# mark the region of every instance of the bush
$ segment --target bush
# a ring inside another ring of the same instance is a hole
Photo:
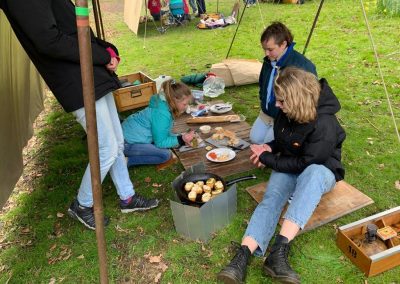
[[[400,0],[378,0],[377,3],[377,10],[381,12],[382,13],[394,16],[400,16]]]

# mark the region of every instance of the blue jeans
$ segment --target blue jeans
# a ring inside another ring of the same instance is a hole
[[[267,124],[259,117],[258,116],[252,127],[250,131],[250,140],[252,143],[259,144],[264,144],[274,140],[273,124]]]
[[[273,235],[283,208],[291,195],[293,198],[286,211],[284,218],[296,224],[303,229],[319,202],[322,195],[330,191],[335,186],[335,176],[329,169],[322,165],[313,164],[309,166],[300,174],[291,174],[272,171],[263,199],[256,208],[252,216],[244,236],[245,237],[249,236],[257,242],[258,246],[254,254],[258,256],[263,256]]]
[[[192,10],[194,14],[197,13],[197,7],[196,0],[189,0],[189,4],[192,9]]]
[[[154,144],[130,144],[125,141],[125,148],[124,153],[127,158],[128,156],[128,164],[127,162],[128,167],[138,165],[160,164],[166,162],[171,158],[171,151],[168,149],[157,148]]]
[[[124,200],[134,195],[135,193],[133,185],[130,179],[123,151],[124,147],[124,142],[121,125],[119,119],[112,93],[110,93],[96,101],[97,130],[98,134],[99,154],[101,181],[102,182],[109,171],[120,198]],[[91,181],[90,168],[88,165],[82,179],[78,194],[78,201],[82,206],[89,207],[93,207],[93,201]],[[73,112],[76,119],[86,131],[86,121],[84,107]]]

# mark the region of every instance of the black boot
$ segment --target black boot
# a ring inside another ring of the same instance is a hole
[[[251,253],[248,247],[243,244],[238,250],[236,254],[229,264],[222,270],[218,273],[217,278],[218,280],[223,282],[227,284],[233,284],[244,283],[244,278],[245,278],[248,261]]]
[[[288,261],[288,256],[290,248],[290,245],[287,238],[283,236],[278,235],[273,246],[272,247],[271,252],[265,261],[263,267],[264,272],[276,280],[282,283],[289,283],[300,284],[300,278],[298,274],[292,269]]]

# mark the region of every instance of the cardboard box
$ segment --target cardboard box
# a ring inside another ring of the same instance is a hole
[[[223,193],[205,203],[200,207],[191,206],[182,204],[176,194],[175,187],[181,179],[182,179],[187,175],[193,173],[201,173],[205,172],[205,167],[203,163],[199,163],[184,172],[172,182],[172,186],[174,190],[174,197],[170,200],[170,204],[176,231],[181,235],[192,240],[200,240],[206,242],[209,240],[213,233],[224,227],[231,222],[237,211],[237,189],[235,184],[230,187]]]
[[[400,229],[400,206],[399,206],[352,223],[339,228],[337,235],[337,245],[350,260],[364,272],[366,276],[373,276],[390,269],[400,264],[400,244],[399,235],[396,237],[385,241],[387,249],[377,253],[368,256],[363,249],[356,244],[354,240],[358,237],[362,237],[365,233],[365,227],[369,224],[374,224],[381,228],[388,226]]]
[[[139,85],[133,86],[129,86],[118,89],[113,92],[117,108],[119,112],[135,109],[141,107],[148,106],[149,102],[152,95],[157,93],[155,81],[140,71],[129,75],[121,76],[119,78],[121,82],[125,81],[126,82],[132,83],[138,80],[142,83]]]

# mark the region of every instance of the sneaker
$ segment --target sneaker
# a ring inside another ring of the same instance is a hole
[[[80,222],[86,227],[92,230],[95,230],[95,219],[94,214],[93,207],[85,207],[79,204],[78,200],[76,199],[75,199],[70,206],[68,210],[68,214],[74,219],[78,220]],[[104,217],[104,224],[106,227],[109,223],[109,218],[105,216]]]
[[[136,193],[132,198],[131,202],[127,204],[124,204],[121,200],[120,204],[121,212],[123,213],[127,213],[137,211],[142,211],[151,209],[157,207],[159,203],[159,199],[147,199],[144,197]]]

